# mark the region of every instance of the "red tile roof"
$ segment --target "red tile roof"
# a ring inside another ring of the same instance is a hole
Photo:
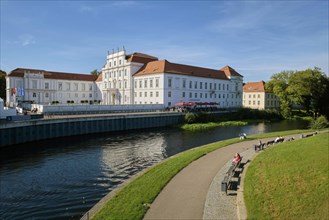
[[[157,60],[159,61],[155,61],[144,64],[144,65],[139,71],[134,74],[134,76],[138,76],[151,74],[162,73],[169,73],[176,74],[193,76],[209,78],[214,78],[219,79],[228,80],[228,75],[226,74],[242,76],[239,74],[233,69],[229,67],[228,66],[223,68],[225,70],[218,70],[200,67],[186,65],[180,64],[172,63],[166,60]]]
[[[15,77],[24,77],[24,73],[26,72],[38,74],[42,73],[44,74],[44,78],[49,79],[53,79],[72,80],[91,81],[95,81],[98,77],[97,75],[85,74],[67,73],[59,72],[55,72],[43,70],[33,69],[20,68],[16,68],[16,69],[10,72],[8,76]]]
[[[221,69],[220,70],[225,72],[226,76],[237,76],[242,77],[242,75],[241,75],[232,68],[230,66],[226,66]]]
[[[265,92],[265,82],[263,81],[259,81],[261,82],[250,82],[246,83],[243,87],[243,92]]]
[[[135,53],[127,55],[126,56],[127,61],[129,62],[144,63],[144,64],[152,61],[158,60],[158,58],[153,56],[149,56],[151,55],[136,52]]]

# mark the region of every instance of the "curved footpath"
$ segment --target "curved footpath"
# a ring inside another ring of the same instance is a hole
[[[176,175],[165,187],[159,194],[144,217],[144,219],[234,219],[246,219],[246,212],[243,201],[243,178],[245,170],[242,173],[240,183],[238,187],[237,193],[230,193],[227,195],[221,191],[221,183],[229,167],[235,153],[238,152],[244,157],[242,163],[250,162],[257,154],[253,148],[253,144],[258,144],[260,140],[264,143],[270,140],[274,140],[275,136],[271,138],[267,138],[243,142],[234,144],[221,148],[210,153],[191,163]],[[300,134],[288,135],[283,137],[287,139],[293,136],[296,140],[300,138]]]

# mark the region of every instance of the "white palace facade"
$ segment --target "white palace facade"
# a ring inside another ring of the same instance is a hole
[[[181,64],[173,63],[166,60],[160,60],[156,57],[145,54],[139,53],[126,54],[125,50],[109,53],[108,52],[106,62],[98,76],[93,75],[56,72],[42,70],[18,68],[14,70],[7,75],[7,104],[14,105],[20,102],[28,101],[40,104],[65,104],[98,103],[106,105],[129,105],[162,104],[166,107],[170,107],[179,102],[214,102],[218,103],[218,107],[226,108],[237,107],[242,107],[243,83],[243,76],[236,72],[233,68],[226,66],[218,70]]]

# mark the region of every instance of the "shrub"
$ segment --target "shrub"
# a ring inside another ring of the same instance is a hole
[[[184,118],[185,122],[189,124],[195,123],[196,122],[196,118],[197,118],[196,114],[190,112],[186,114]]]
[[[319,117],[315,120],[312,120],[310,123],[309,127],[312,129],[318,129],[327,128],[329,125],[328,121],[325,116],[321,116]]]

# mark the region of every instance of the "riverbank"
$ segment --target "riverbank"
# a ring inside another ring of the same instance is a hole
[[[145,112],[143,113],[123,113],[95,115],[77,115],[55,116],[48,117],[43,119],[26,121],[9,122],[5,121],[0,121],[0,147],[5,147],[29,142],[61,137],[109,132],[123,131],[130,130],[150,128],[163,127],[181,123],[183,119],[183,113],[165,112]]]
[[[134,219],[141,219],[144,215],[148,207],[156,196],[170,180],[177,173],[193,161],[215,150],[231,144],[240,142],[242,141],[236,138],[218,142],[189,150],[174,156],[140,174],[129,182],[125,187],[116,190],[112,192],[108,202],[104,201],[102,205],[96,205],[95,208],[90,211],[88,215],[93,216],[98,210],[94,209],[100,209],[106,203],[103,209],[96,215],[95,219],[101,218],[102,216],[106,216],[111,219],[121,218],[128,219],[133,217],[140,216]],[[261,136],[275,137],[279,135],[284,135],[308,132],[305,130],[293,130],[291,131],[270,133],[265,135],[257,135],[250,137],[246,140],[253,140],[258,138]],[[167,174],[165,176],[161,175],[163,173]],[[150,190],[151,188],[155,189]]]

